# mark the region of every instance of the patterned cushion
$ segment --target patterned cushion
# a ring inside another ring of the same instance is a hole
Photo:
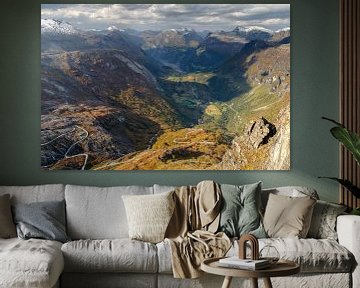
[[[174,191],[152,195],[124,195],[123,198],[129,229],[129,238],[156,243],[162,241],[164,238],[165,232],[174,211],[175,203],[173,196]]]
[[[336,220],[339,215],[345,212],[347,206],[330,203],[324,201],[318,200],[315,205],[312,217],[310,228],[307,237],[311,238],[322,239],[328,239],[337,240],[336,224]]]

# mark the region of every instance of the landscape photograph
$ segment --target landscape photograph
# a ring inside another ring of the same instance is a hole
[[[41,4],[41,168],[47,170],[290,170],[290,4]]]

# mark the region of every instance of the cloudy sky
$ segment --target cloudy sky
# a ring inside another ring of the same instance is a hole
[[[290,26],[290,4],[105,4],[41,4],[41,14],[43,19],[49,18],[67,21],[77,27],[83,29],[105,29],[110,26],[114,26],[120,29],[125,29],[129,28],[139,30],[159,30],[175,28],[192,28],[196,30],[231,30],[238,26],[261,26],[269,29],[276,30]]]

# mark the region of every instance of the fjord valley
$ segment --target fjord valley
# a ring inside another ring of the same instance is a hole
[[[190,28],[140,31],[110,27],[105,30],[81,30],[67,22],[51,19],[42,19],[41,26],[41,164],[44,169],[125,170],[161,170],[185,169],[196,170],[219,169],[230,170],[234,169],[245,170],[289,169],[290,161],[290,28],[274,31],[259,27],[235,27],[228,31],[197,31]]]

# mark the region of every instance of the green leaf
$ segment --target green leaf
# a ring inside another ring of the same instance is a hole
[[[351,131],[350,131],[344,127],[341,127],[337,126],[339,127],[334,127],[330,130],[333,136],[343,144],[353,155],[355,159],[358,163],[360,166],[360,136],[355,133]]]
[[[349,130],[342,124],[332,119],[324,117],[321,118],[329,121],[337,125],[337,127],[334,127],[330,129],[332,135],[346,147],[352,154],[359,165],[360,165],[360,136],[354,132],[353,132]]]
[[[351,181],[334,177],[317,177],[320,178],[324,178],[333,180],[338,182],[339,183],[352,193],[356,198],[360,198],[360,188],[354,185]]]
[[[360,216],[360,208],[355,208],[349,213],[352,215],[356,215]]]
[[[329,121],[341,127],[343,127],[345,126],[340,123],[330,118],[324,117],[321,118]]]

